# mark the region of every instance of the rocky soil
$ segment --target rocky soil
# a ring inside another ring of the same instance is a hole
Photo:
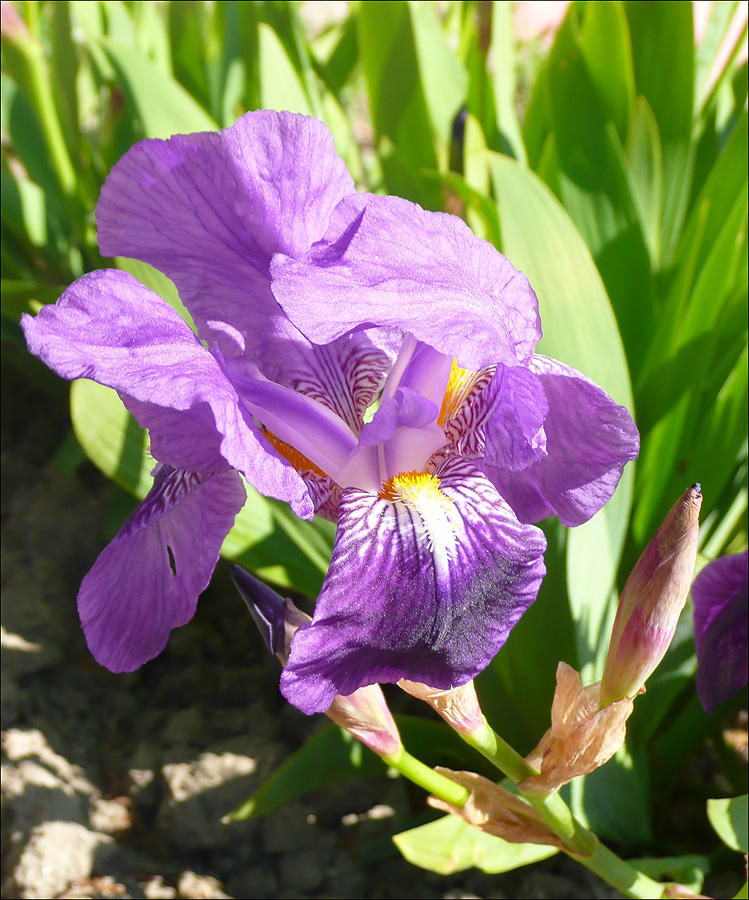
[[[306,898],[611,897],[616,895],[573,864],[560,858],[498,878],[472,871],[445,878],[411,867],[400,857],[389,837],[426,819],[424,794],[401,781],[384,777],[343,783],[310,794],[259,820],[223,825],[220,818],[239,804],[326,719],[308,719],[285,704],[278,691],[279,668],[267,654],[221,563],[192,623],[174,633],[164,654],[132,675],[114,675],[99,667],[88,654],[77,619],[75,598],[80,579],[125,518],[128,501],[86,462],[71,472],[64,442],[69,426],[64,395],[39,392],[4,363],[2,450],[2,707],[2,891],[5,898],[242,898]]]

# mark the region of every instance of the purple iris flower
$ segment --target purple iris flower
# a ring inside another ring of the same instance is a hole
[[[64,378],[90,378],[115,389],[142,426],[148,429],[157,466],[153,489],[83,580],[78,606],[89,646],[100,663],[116,671],[131,671],[162,650],[171,629],[189,619],[217,561],[221,544],[245,498],[240,472],[259,492],[288,502],[298,516],[309,519],[316,513],[338,523],[332,559],[312,621],[296,633],[281,689],[304,712],[325,711],[336,694],[350,694],[363,685],[407,679],[442,690],[465,683],[487,665],[535,598],[543,573],[544,535],[531,524],[556,513],[567,526],[583,523],[610,498],[626,462],[638,453],[638,433],[628,413],[579,372],[533,353],[541,334],[537,299],[526,278],[460,220],[396,198],[358,194],[324,124],[302,116],[264,111],[247,114],[225,131],[141,141],[112,168],[96,210],[101,253],[134,257],[155,266],[173,280],[197,327],[197,337],[171,306],[120,270],[97,271],[75,282],[58,301],[22,323],[30,349]]]
[[[706,711],[711,715],[720,703],[735,696],[748,682],[747,672],[749,637],[748,585],[749,581],[748,562],[748,550],[739,553],[718,558],[703,568],[695,580],[691,591],[694,604],[695,641],[698,661],[697,694]]]

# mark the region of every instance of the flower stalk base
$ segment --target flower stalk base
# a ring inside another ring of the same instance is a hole
[[[383,756],[382,758],[385,763],[395,769],[402,775],[427,791],[448,803],[461,807],[465,805],[470,795],[469,791],[443,775],[435,771],[401,748],[400,752],[391,756]]]

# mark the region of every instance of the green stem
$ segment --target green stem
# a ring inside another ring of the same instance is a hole
[[[470,795],[470,791],[435,771],[408,753],[402,746],[397,754],[382,757],[385,763],[394,768],[404,776],[430,793],[446,802],[459,807],[464,806]]]
[[[481,753],[516,783],[539,773],[518,753],[492,729],[485,719],[483,727],[470,734],[459,732],[462,739]]]
[[[621,859],[599,842],[597,837],[579,822],[559,794],[555,792],[545,795],[537,795],[525,792],[519,788],[520,795],[529,803],[555,835],[562,840],[567,851],[582,864],[629,897],[658,900],[663,894],[663,885],[649,878]],[[483,727],[472,734],[461,734],[462,738],[481,753],[516,784],[538,773],[535,769],[495,732],[485,721]]]

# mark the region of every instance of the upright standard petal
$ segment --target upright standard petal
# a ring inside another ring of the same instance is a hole
[[[426,211],[414,204],[396,197],[356,195],[345,198],[337,207],[326,237],[299,261],[279,254],[272,263],[273,293],[294,324],[314,343],[327,343],[351,331],[374,326],[401,328],[442,353],[457,357],[459,365],[475,370],[499,362],[510,366],[528,363],[541,334],[537,297],[524,276],[489,243],[476,237],[458,217]]]
[[[707,565],[696,578],[693,587],[695,640],[698,660],[697,691],[700,701],[707,712],[712,714],[720,703],[735,696],[747,683],[747,664],[749,637],[748,588],[749,581],[748,564],[748,550],[743,552],[722,557]]]
[[[227,356],[243,351],[261,365],[266,375],[277,381],[273,366],[279,347],[302,340],[278,307],[269,289],[268,268],[272,254],[280,251],[292,257],[302,254],[325,233],[331,213],[341,198],[354,191],[354,184],[341,159],[335,153],[332,136],[320,121],[295,114],[260,111],[248,113],[222,132],[174,136],[168,140],[144,140],[132,147],[112,170],[105,183],[97,209],[98,238],[102,254],[135,257],[160,269],[174,281],[204,340],[216,341]]]
[[[190,473],[159,465],[155,471],[153,487],[142,503],[99,557],[82,583],[78,597],[79,614],[90,650],[99,663],[116,672],[132,671],[162,651],[171,629],[183,625],[193,616],[198,596],[207,586],[218,559],[221,545],[245,501],[245,492],[238,474],[229,470],[215,475]]]
[[[303,481],[290,464],[279,456],[257,429],[234,388],[213,356],[204,348],[181,317],[159,297],[126,273],[110,270],[93,272],[74,283],[55,305],[45,306],[35,319],[25,314],[21,322],[30,350],[61,376],[68,379],[89,378],[118,391],[143,428],[149,428],[153,456],[179,469],[215,472],[230,466],[241,471],[260,492],[289,502],[299,515],[312,518],[312,503]]]
[[[336,693],[348,695],[363,685],[409,679],[443,690],[466,682],[486,666],[508,637],[513,626],[535,598],[544,572],[545,539],[538,529],[520,524],[490,483],[468,462],[448,457],[432,476],[424,475],[413,491],[395,490],[395,499],[384,499],[356,489],[344,490],[331,564],[310,625],[301,627],[293,639],[289,661],[282,678],[282,693],[306,714],[326,710]]]
[[[617,404],[600,388],[579,372],[555,360],[535,355],[531,367],[541,384],[549,407],[543,423],[546,441],[545,452],[536,463],[519,471],[512,471],[492,464],[494,460],[488,448],[482,468],[522,522],[535,522],[552,515],[558,515],[566,526],[577,526],[588,520],[609,500],[619,481],[625,464],[636,458],[639,450],[639,433],[627,409]]]

